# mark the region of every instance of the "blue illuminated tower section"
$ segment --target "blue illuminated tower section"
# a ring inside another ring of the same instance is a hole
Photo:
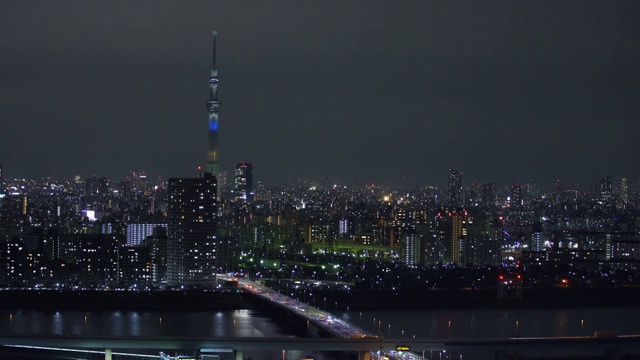
[[[206,167],[206,171],[210,173],[214,176],[218,176],[219,169],[218,162],[218,120],[220,105],[218,98],[218,78],[216,62],[216,44],[217,32],[213,31],[213,60],[209,85],[210,90],[209,95],[209,99],[206,104],[207,104],[209,126],[208,137],[209,145],[207,162]]]

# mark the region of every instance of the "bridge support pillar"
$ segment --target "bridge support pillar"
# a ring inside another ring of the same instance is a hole
[[[106,348],[108,349],[105,349],[105,360],[112,360],[112,350],[110,348]]]
[[[358,354],[358,360],[371,360],[371,352],[369,351],[359,351]]]
[[[243,360],[243,352],[240,350],[234,350],[233,352],[234,360]]]

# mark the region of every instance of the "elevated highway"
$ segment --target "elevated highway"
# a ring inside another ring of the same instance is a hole
[[[53,347],[85,349],[147,349],[182,350],[205,349],[226,352],[233,350],[302,350],[376,352],[394,353],[399,343],[411,348],[413,355],[432,352],[437,353],[463,354],[466,359],[492,359],[481,354],[492,354],[496,351],[517,352],[525,354],[546,354],[547,358],[560,354],[572,354],[576,356],[587,354],[596,355],[603,354],[606,349],[616,349],[620,353],[640,354],[640,335],[631,335],[606,338],[584,337],[542,338],[479,339],[467,340],[463,339],[443,340],[405,339],[400,343],[395,339],[296,338],[271,337],[257,338],[240,338],[236,337],[224,338],[149,337],[111,336],[81,336],[9,334],[0,336],[0,345]]]

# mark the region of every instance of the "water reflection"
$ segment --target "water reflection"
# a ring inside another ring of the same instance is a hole
[[[90,313],[72,310],[55,312],[48,312],[37,310],[5,309],[0,312],[3,320],[0,324],[0,333],[5,334],[11,333],[73,335],[163,336],[224,337],[264,337],[266,333],[270,336],[291,336],[288,331],[270,319],[253,310],[220,311],[214,312],[126,312],[116,311],[94,312]]]
[[[336,315],[372,333],[383,331],[385,337],[399,338],[403,336],[421,338],[442,338],[520,337],[589,335],[597,331],[611,331],[621,334],[640,334],[640,323],[634,320],[640,318],[640,308],[598,309],[583,308],[579,309],[532,309],[524,311],[497,309],[414,311],[412,312],[340,312]],[[5,334],[11,333],[88,335],[153,336],[230,337],[292,336],[287,329],[282,327],[266,316],[254,310],[198,312],[129,312],[111,311],[99,312],[67,311],[53,312],[18,309],[2,309],[0,313],[0,333]]]
[[[372,327],[372,320],[381,321],[388,332],[384,335],[394,338],[402,338],[402,331],[412,337],[415,333],[416,338],[435,338],[444,339],[448,338],[537,337],[551,337],[591,335],[596,331],[611,331],[620,334],[640,334],[640,322],[635,321],[640,315],[640,308],[581,308],[579,309],[529,309],[523,310],[501,309],[443,310],[401,312],[397,311],[364,311],[355,316],[343,312],[336,315],[368,331],[377,332],[377,327]]]
[[[554,321],[556,333],[560,336],[567,336],[567,334],[568,314],[565,312],[561,312],[556,315],[556,316]]]

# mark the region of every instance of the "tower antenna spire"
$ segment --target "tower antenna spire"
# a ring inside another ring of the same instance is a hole
[[[216,45],[217,31],[213,31],[212,33],[213,37],[213,63],[212,63],[214,70],[216,67]]]

